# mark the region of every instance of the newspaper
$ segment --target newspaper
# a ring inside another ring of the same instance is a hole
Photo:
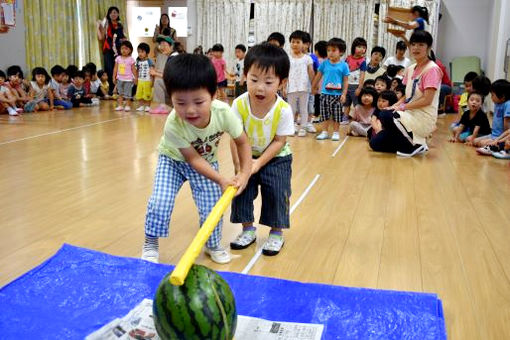
[[[279,322],[239,315],[234,339],[239,340],[321,340],[324,326],[320,324],[311,324],[287,322]],[[152,313],[152,299],[145,299],[123,318],[118,318],[110,322],[98,330],[86,337],[86,340],[126,340],[130,339],[145,340],[161,340],[155,329]]]

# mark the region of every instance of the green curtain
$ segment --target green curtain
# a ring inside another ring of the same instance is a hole
[[[26,25],[25,33],[26,57],[26,63],[30,71],[37,66],[45,67],[49,71],[52,66],[59,64],[65,67],[70,64],[77,64],[79,51],[78,46],[78,33],[76,21],[76,2],[67,0],[31,0],[24,2],[24,18]]]
[[[26,26],[25,34],[26,56],[26,63],[30,70],[37,66],[42,66],[48,70],[58,63],[64,67],[70,64],[80,66],[80,60],[83,65],[89,62],[95,63],[99,69],[103,66],[102,54],[102,44],[97,37],[96,22],[105,18],[109,6],[115,6],[119,8],[121,21],[124,27],[124,32],[127,37],[127,21],[126,14],[127,0],[31,0],[24,2],[24,15]],[[78,26],[81,22],[81,46]]]
[[[97,37],[97,21],[105,18],[108,8],[112,6],[119,8],[119,16],[124,28],[124,34],[128,37],[127,22],[127,0],[81,0],[81,17],[84,45],[84,57],[85,63],[92,62],[96,64],[98,68],[102,68],[103,63],[102,48],[102,42],[99,41]]]

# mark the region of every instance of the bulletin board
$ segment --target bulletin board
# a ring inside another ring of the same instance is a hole
[[[16,27],[16,0],[0,0],[0,33],[6,33],[12,28]]]

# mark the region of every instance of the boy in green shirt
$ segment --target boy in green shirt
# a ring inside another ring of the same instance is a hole
[[[199,211],[201,226],[224,191],[230,184],[238,188],[238,194],[242,192],[251,173],[251,154],[250,145],[241,123],[226,103],[214,100],[217,88],[215,71],[209,59],[202,55],[182,54],[171,59],[165,67],[164,78],[166,89],[172,100],[174,108],[167,119],[159,147],[159,155],[153,191],[148,203],[145,225],[145,240],[141,259],[157,263],[159,259],[158,238],[168,236],[170,218],[178,191],[186,180],[189,180],[193,197]],[[237,147],[237,155],[240,160],[240,172],[232,179],[225,178],[218,172],[217,147],[224,132],[228,133],[233,139]],[[207,242],[205,251],[216,263],[228,263],[231,259],[230,253],[220,246],[222,221],[220,221]]]

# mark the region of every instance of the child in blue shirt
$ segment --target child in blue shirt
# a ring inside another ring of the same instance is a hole
[[[510,82],[503,79],[494,81],[491,85],[491,98],[494,103],[494,110],[492,126],[492,132],[490,135],[482,136],[476,139],[473,144],[481,147],[477,149],[477,153],[484,155],[492,155],[493,151],[497,151],[497,144],[501,135],[510,128]],[[492,150],[495,146],[496,150]]]
[[[328,41],[327,48],[328,59],[321,64],[315,77],[312,83],[313,93],[319,93],[318,85],[322,79],[322,86],[320,98],[320,119],[322,131],[316,138],[318,140],[324,140],[329,138],[330,119],[333,119],[333,133],[331,138],[334,142],[339,140],[339,129],[342,112],[342,105],[346,100],[348,84],[349,68],[345,62],[340,60],[341,56],[345,53],[346,47],[345,41],[339,38],[333,38]]]

